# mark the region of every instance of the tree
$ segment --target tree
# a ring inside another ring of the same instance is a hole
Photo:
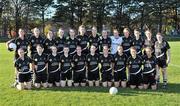
[[[37,11],[39,11],[41,13],[42,23],[43,30],[43,34],[46,32],[44,31],[45,25],[45,13],[49,7],[53,5],[54,4],[53,0],[35,0],[33,3],[33,4]]]

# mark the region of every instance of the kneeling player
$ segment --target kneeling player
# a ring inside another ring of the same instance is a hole
[[[23,49],[21,48],[19,48],[18,51],[19,58],[15,61],[15,68],[17,75],[17,77],[19,81],[17,87],[18,90],[22,90],[26,88],[29,89],[31,89],[31,76],[30,67],[30,63],[32,63],[32,61],[28,56],[24,56],[25,53]]]
[[[74,81],[74,85],[75,87],[79,86],[79,83],[81,86],[85,86],[86,84],[86,62],[85,64],[86,60],[85,54],[84,56],[81,52],[82,52],[81,46],[77,46],[76,50],[77,52],[78,53],[73,56],[74,64],[74,71],[73,75]]]
[[[44,48],[40,45],[38,45],[36,46],[37,52],[34,56],[33,59],[34,68],[35,78],[35,82],[34,80],[35,86],[36,88],[40,88],[40,87],[42,83],[42,85],[45,89],[47,86],[47,68],[46,70],[47,66],[47,55],[43,53]]]
[[[144,89],[148,89],[149,85],[151,86],[152,90],[156,90],[157,89],[156,80],[157,76],[158,78],[158,68],[156,58],[152,55],[152,51],[150,47],[146,47],[145,50],[146,54],[144,58],[144,64],[143,77],[144,85]]]
[[[94,86],[94,82],[92,81],[95,81],[95,86],[99,86],[99,66],[98,68],[99,63],[98,54],[96,54],[96,46],[92,45],[91,44],[90,50],[90,54],[87,55],[86,60],[87,64],[88,76],[88,80],[89,86]]]
[[[106,45],[104,46],[103,47],[103,53],[100,57],[99,59],[101,64],[101,69],[102,83],[103,87],[108,87],[112,86],[112,68],[113,56],[109,54],[108,53],[109,49],[107,45]]]
[[[54,83],[58,88],[60,85],[60,70],[59,72],[60,68],[60,61],[59,57],[61,57],[57,54],[57,50],[56,46],[52,46],[51,48],[52,52],[48,57],[48,86],[51,87],[52,87]]]
[[[143,89],[143,84],[142,73],[142,69],[143,61],[141,57],[136,54],[137,52],[136,53],[136,49],[135,47],[131,47],[130,50],[130,54],[132,55],[128,58],[127,62],[128,72],[130,87],[131,88],[133,89],[137,87],[136,86],[140,89]]]
[[[127,82],[126,69],[126,63],[127,57],[124,53],[123,55],[123,47],[119,45],[117,49],[118,52],[115,54],[114,59],[114,63],[115,61],[114,66],[114,83],[115,87],[119,87],[120,82],[121,80],[121,85],[124,89],[126,86],[126,82],[127,84],[126,80]]]
[[[165,89],[167,86],[167,67],[170,62],[170,47],[167,41],[164,40],[162,35],[160,34],[162,33],[157,33],[156,35],[157,41],[155,43],[155,54],[156,56],[159,69],[161,68],[162,69],[163,81],[163,88]],[[161,78],[158,78],[158,83],[160,79]]]
[[[62,54],[60,58],[61,70],[61,87],[65,87],[66,86],[66,82],[67,82],[67,86],[70,87],[72,86],[72,58],[69,54],[69,48],[66,44],[63,49],[64,54]]]

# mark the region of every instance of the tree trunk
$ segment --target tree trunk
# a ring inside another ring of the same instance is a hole
[[[15,15],[15,25],[16,37],[18,35],[19,25],[20,21],[19,16],[19,10],[17,6],[16,5],[16,9],[15,12],[16,10]]]
[[[43,35],[45,35],[45,21],[44,14],[44,10],[42,10],[42,23],[43,27],[42,25]]]
[[[159,7],[159,26],[158,31],[161,32],[162,32],[162,17],[163,19],[162,12],[162,4],[160,2]]]

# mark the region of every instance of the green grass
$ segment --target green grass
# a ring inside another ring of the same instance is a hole
[[[94,87],[92,88],[88,87],[80,88],[82,87],[76,88],[59,88],[47,89],[24,91],[19,91],[13,88],[10,88],[10,85],[14,80],[13,53],[12,52],[8,52],[6,48],[4,43],[0,43],[0,106],[22,106],[20,105],[27,106],[35,106],[39,105],[56,106],[54,105],[61,106],[85,106],[89,105],[94,106],[101,106],[99,105],[109,106],[118,105],[116,106],[123,105],[128,105],[139,106],[143,105],[150,106],[180,106],[180,70],[179,72],[180,66],[180,42],[170,42],[172,56],[171,63],[168,68],[168,73],[169,85],[167,90],[160,89],[156,91],[148,90],[132,90],[128,88],[125,89],[119,88],[119,91],[117,95],[113,96],[108,93],[109,88],[104,88],[100,87],[98,88]]]

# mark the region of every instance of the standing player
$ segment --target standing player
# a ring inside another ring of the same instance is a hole
[[[25,55],[27,55],[29,43],[28,39],[26,39],[24,30],[23,29],[19,29],[18,34],[19,36],[15,39],[13,39],[7,42],[6,45],[9,51],[11,49],[7,46],[11,43],[15,43],[17,47],[15,51],[14,61],[16,61],[18,59],[19,55],[18,54],[18,50],[19,48],[23,48],[25,53]],[[16,85],[18,84],[18,80],[15,75],[15,81],[13,85],[12,86],[12,87],[16,87]],[[16,73],[15,74],[16,76]]]
[[[124,53],[123,55],[123,47],[119,45],[117,49],[118,52],[115,54],[114,59],[114,83],[115,87],[119,87],[120,85],[120,81],[121,83],[121,85],[124,89],[126,86],[126,82],[127,84],[126,80],[127,82],[126,69],[126,65],[127,57]]]
[[[137,55],[142,56],[142,51],[144,43],[144,41],[142,37],[139,35],[141,34],[139,30],[138,29],[134,29],[134,34],[135,38],[133,39],[132,44],[136,49],[137,51]]]
[[[73,64],[74,68],[74,72],[73,75],[74,81],[74,85],[75,87],[79,86],[80,83],[81,86],[85,86],[86,84],[86,59],[85,55],[81,53],[82,51],[81,46],[78,45],[76,48],[77,54],[76,53],[73,57],[74,64],[73,62],[74,66]]]
[[[76,54],[76,50],[77,40],[75,37],[75,30],[74,29],[70,29],[69,32],[69,37],[67,39],[67,43],[69,46],[69,53],[72,57],[73,56]]]
[[[69,54],[69,47],[66,45],[65,44],[63,49],[64,53],[65,54],[62,54],[60,58],[61,70],[61,87],[65,87],[67,82],[67,86],[70,87],[72,86],[72,58]]]
[[[144,41],[144,48],[149,47],[153,48],[152,49],[152,53],[154,54],[154,50],[155,40],[152,36],[152,34],[150,30],[146,30],[145,33],[146,37]]]
[[[36,46],[37,52],[33,57],[33,67],[34,65],[33,69],[35,76],[34,84],[36,88],[40,88],[41,87],[41,83],[43,87],[46,88],[47,88],[47,56],[44,52],[43,54],[44,49],[42,45],[38,45]]]
[[[55,45],[54,36],[53,32],[49,30],[47,34],[47,38],[45,39],[43,43],[44,49],[44,53],[48,55],[49,54],[51,54],[51,48],[50,47],[54,45]]]
[[[88,47],[88,40],[89,42],[88,36],[84,33],[86,33],[86,30],[84,25],[80,25],[82,26],[79,26],[79,30],[77,31],[79,31],[79,35],[76,37],[78,41],[78,45],[80,45],[82,49],[82,54],[88,54],[88,50],[89,52]]]
[[[128,70],[128,74],[130,86],[130,88],[135,89],[137,86],[139,89],[143,89],[143,85],[142,72],[143,61],[141,57],[137,55],[136,49],[135,47],[131,47],[130,50],[131,56],[128,58],[127,63],[128,67],[127,65]]]
[[[157,33],[156,35],[157,41],[155,43],[155,53],[157,60],[159,68],[163,69],[162,70],[163,80],[163,88],[166,88],[167,84],[167,67],[170,62],[170,47],[167,41],[164,40],[161,34],[162,33]],[[158,83],[160,79],[161,78],[158,78]]]
[[[102,32],[102,36],[100,38],[100,42],[99,40],[100,44],[99,42],[99,48],[100,54],[103,54],[103,47],[104,45],[108,45],[108,48],[111,48],[111,39],[112,38],[108,37],[108,33],[107,30],[103,30]]]
[[[97,47],[99,46],[99,36],[97,34],[97,29],[94,25],[94,27],[92,27],[92,34],[93,35],[89,36],[89,48],[92,44],[93,45]],[[99,48],[97,48],[96,51],[96,53],[99,53]]]
[[[58,36],[55,40],[55,45],[56,45],[58,49],[57,53],[58,51],[58,54],[61,54],[59,55],[63,54],[63,47],[65,43],[66,39],[64,37],[64,31],[61,27],[58,32]]]
[[[31,89],[31,70],[30,72],[31,68],[31,64],[29,63],[32,63],[32,59],[31,61],[30,57],[26,56],[25,55],[24,49],[22,48],[20,48],[16,51],[18,51],[19,58],[15,61],[15,68],[17,77],[19,82],[18,83],[17,88],[18,90],[22,90],[26,88],[29,89]]]
[[[23,29],[19,29],[18,34],[19,36],[15,39],[13,39],[7,42],[7,44],[6,42],[7,48],[10,43],[15,43],[17,47],[15,53],[15,60],[19,57],[18,53],[18,49],[20,48],[24,49],[25,55],[27,55],[29,43],[29,41],[30,40],[26,39],[25,35],[25,31]]]
[[[34,28],[33,33],[34,33],[32,37],[31,35],[29,42],[30,40],[30,46],[31,56],[32,58],[34,54],[37,53],[36,48],[37,45],[39,44],[43,44],[44,39],[42,38],[44,37],[40,36],[40,30],[38,28]]]
[[[104,45],[103,48],[103,53],[99,58],[101,66],[101,71],[102,83],[103,87],[111,87],[112,85],[112,68],[113,56],[112,55],[108,53],[109,49],[107,45]]]
[[[94,86],[94,82],[95,82],[95,86],[99,86],[99,58],[97,53],[96,55],[96,46],[92,44],[90,47],[90,53],[87,55],[86,60],[87,64],[88,76],[88,80],[89,86]]]
[[[130,35],[130,30],[128,28],[124,28],[123,32],[124,36],[122,39],[123,39],[122,44],[124,52],[127,56],[128,58],[130,55],[130,49],[132,45],[132,41],[133,39]]]
[[[121,45],[122,41],[122,37],[119,36],[119,33],[117,29],[114,29],[113,32],[113,36],[111,36],[111,54],[113,54],[113,55],[117,53],[117,49],[118,45]]]
[[[152,55],[152,51],[150,47],[146,47],[148,48],[145,48],[146,55],[145,56],[143,59],[144,59],[144,64],[143,75],[144,89],[148,89],[148,88],[150,85],[152,90],[156,90],[157,89],[156,80],[158,77],[159,72],[158,70],[157,61],[155,57],[155,56]]]
[[[48,86],[51,87],[52,87],[54,83],[56,87],[59,87],[60,85],[60,56],[57,52],[57,47],[55,46],[51,46],[52,53],[49,55],[48,56],[48,60],[47,58],[48,64]]]

